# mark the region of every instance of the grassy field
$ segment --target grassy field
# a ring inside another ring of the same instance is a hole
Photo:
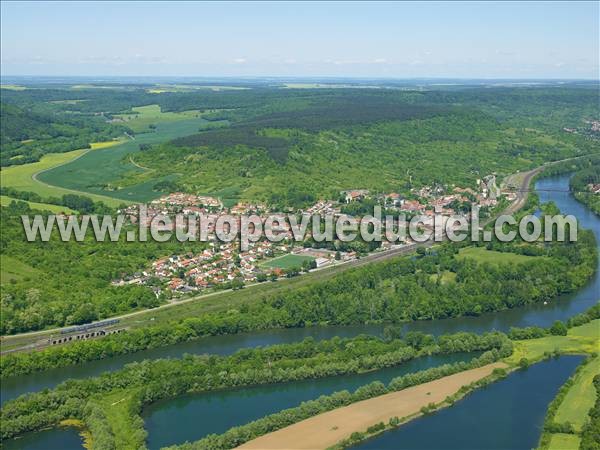
[[[516,341],[513,355],[506,361],[516,364],[522,358],[526,358],[531,361],[542,359],[545,352],[553,352],[556,350],[566,353],[582,354],[587,353],[589,354],[598,352],[600,341],[600,318],[582,326],[573,328],[569,330],[567,336],[548,336],[543,338],[520,341]]]
[[[558,424],[568,422],[572,423],[576,431],[580,431],[587,418],[587,413],[594,404],[596,394],[592,382],[594,376],[600,373],[600,358],[596,358],[584,367],[582,371],[577,376],[573,385],[568,392],[556,413],[555,420]]]
[[[35,277],[39,272],[32,267],[18,260],[6,255],[0,255],[0,281],[2,284],[10,282],[12,280],[19,280],[28,277]]]
[[[136,133],[150,132],[151,131],[150,125],[156,125],[160,122],[165,122],[186,120],[200,117],[201,113],[197,110],[180,112],[162,112],[159,105],[146,105],[148,106],[135,107],[131,109],[135,112],[132,114],[126,114],[116,115],[115,117],[121,120]]]
[[[266,434],[243,444],[237,448],[258,450],[291,448],[304,449],[321,449],[330,448],[356,431],[365,429],[381,422],[386,423],[393,417],[408,419],[419,416],[422,408],[430,404],[441,404],[450,396],[457,394],[461,388],[491,375],[494,369],[503,369],[507,366],[499,361],[491,364],[457,373],[428,382],[357,402],[313,416],[288,426]]]
[[[139,448],[139,442],[136,441],[136,430],[132,426],[132,422],[129,411],[131,407],[132,395],[135,393],[131,391],[115,390],[108,394],[101,397],[94,397],[91,401],[99,406],[106,414],[107,421],[115,437],[116,448],[123,449],[130,449]]]
[[[501,263],[516,264],[530,261],[540,257],[521,255],[513,253],[500,252],[488,250],[482,247],[468,247],[460,250],[459,253],[458,258],[470,258],[480,263],[503,264]]]
[[[240,308],[243,304],[258,302],[266,296],[275,295],[279,292],[291,289],[298,289],[313,283],[326,280],[345,270],[369,263],[368,258],[350,263],[332,266],[297,277],[283,279],[276,282],[269,282],[250,285],[241,290],[220,292],[191,297],[188,302],[175,303],[170,307],[140,311],[128,317],[120,319],[119,327],[127,327],[132,329],[167,323],[212,312],[224,311]],[[20,347],[35,342],[40,338],[35,335],[26,335],[15,337],[8,337],[4,339],[3,350]],[[54,333],[48,333],[49,337]]]
[[[579,436],[571,434],[553,434],[550,441],[549,450],[574,450],[579,449],[580,440]]]
[[[294,267],[300,267],[306,261],[312,261],[315,259],[313,257],[304,255],[299,255],[290,254],[271,259],[261,264],[263,266],[274,268],[288,269]]]
[[[34,192],[44,197],[54,196],[59,197],[65,194],[74,193],[81,193],[76,189],[66,189],[58,186],[45,180],[41,182],[33,176],[42,177],[46,170],[58,168],[66,164],[71,163],[86,154],[95,153],[96,150],[101,150],[118,145],[120,141],[115,141],[104,143],[96,143],[92,144],[92,151],[87,149],[76,150],[63,153],[52,153],[44,155],[38,162],[4,168],[0,173],[0,185],[14,188],[18,190]],[[117,206],[120,202],[102,195],[95,195],[85,194],[97,201],[102,201],[113,206]]]
[[[26,201],[27,204],[33,209],[54,212],[52,213],[58,214],[63,213],[70,214],[76,212],[69,208],[62,206],[44,203],[32,202]],[[6,196],[1,195],[0,198],[0,205],[5,206],[9,205],[13,201],[23,201],[25,200],[16,199]]]
[[[431,274],[430,276],[430,280],[434,282],[436,282],[439,276],[441,284],[446,284],[455,282],[456,278],[456,273],[449,271],[445,270],[447,271],[444,271],[440,274]]]
[[[23,86],[12,84],[2,84],[1,86],[0,84],[0,89],[4,89],[18,91],[22,91],[28,89],[24,86]]]
[[[155,144],[196,133],[205,122],[200,118],[195,117],[179,120],[171,120],[157,122],[157,128],[153,132],[137,135],[134,140],[129,140],[111,148],[90,152],[68,163],[54,168],[39,175],[38,180],[51,185],[95,195],[113,198],[113,203],[119,204],[124,202],[147,202],[160,196],[165,193],[154,190],[154,186],[158,181],[175,179],[176,175],[162,176],[153,171],[149,171],[137,166],[131,161],[130,156],[138,152],[140,144]]]

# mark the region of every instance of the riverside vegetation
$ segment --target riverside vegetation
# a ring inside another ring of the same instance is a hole
[[[362,372],[392,366],[422,355],[471,351],[489,351],[480,361],[492,361],[511,353],[511,345],[506,336],[499,333],[488,333],[481,336],[469,333],[460,333],[436,338],[420,333],[410,333],[402,340],[361,336],[351,339],[336,338],[318,343],[309,338],[300,343],[278,345],[265,348],[241,350],[231,356],[187,356],[181,359],[155,360],[127,365],[124,369],[85,380],[70,380],[51,390],[25,395],[6,403],[2,409],[2,437],[6,439],[30,431],[57,424],[62,420],[70,418],[83,420],[91,431],[95,448],[115,448],[115,439],[124,440],[117,448],[136,448],[144,443],[145,434],[139,413],[143,405],[162,399],[193,392],[203,392],[218,389],[297,380]],[[115,429],[125,430],[126,434],[114,437]],[[111,421],[120,421],[117,429]]]
[[[247,298],[238,308],[219,310],[169,323],[136,329],[94,341],[85,341],[32,353],[9,354],[1,358],[2,377],[28,373],[170,344],[209,335],[230,334],[271,328],[302,327],[320,324],[341,325],[435,319],[481,314],[549,300],[562,293],[572,292],[584,284],[595,270],[597,254],[594,234],[580,229],[578,241],[573,243],[527,244],[523,242],[503,243],[499,242],[481,243],[481,251],[500,251],[509,254],[526,255],[530,258],[519,264],[490,264],[461,256],[458,245],[444,244],[421,256],[400,257],[345,271],[325,281],[312,283],[298,289],[284,289],[275,294]],[[445,272],[456,274],[452,282],[441,282]],[[74,251],[87,253],[80,244],[72,246]],[[102,264],[98,265],[96,256],[91,259],[97,271],[102,269]],[[147,246],[144,251],[153,251],[153,246]],[[23,244],[23,253],[31,248]],[[106,245],[95,243],[99,250]],[[70,243],[59,248],[70,249]]]
[[[512,337],[532,337],[528,340],[511,341],[503,333],[487,333],[482,335],[464,333],[435,337],[412,331],[398,340],[398,331],[392,328],[386,330],[387,339],[365,336],[349,339],[336,338],[318,343],[309,338],[300,343],[279,345],[265,348],[241,350],[231,356],[187,356],[181,359],[145,361],[128,365],[122,370],[89,379],[68,381],[52,390],[22,396],[6,404],[2,410],[2,437],[7,438],[29,431],[57,424],[63,419],[78,419],[85,423],[92,436],[92,449],[143,447],[146,434],[139,414],[143,406],[158,400],[188,393],[205,392],[210,390],[338,375],[373,370],[394,365],[423,355],[470,351],[486,351],[483,355],[469,362],[447,365],[394,379],[387,387],[379,383],[372,383],[359,389],[352,394],[345,392],[336,393],[269,416],[246,425],[232,429],[221,435],[211,435],[196,443],[182,445],[182,449],[205,448],[229,448],[308,417],[357,401],[398,390],[502,359],[512,367],[522,367],[546,357],[562,353],[589,353],[597,350],[598,336],[593,333],[600,317],[600,305],[596,306],[564,323],[557,323],[548,329],[512,329]],[[378,428],[352,437],[354,442],[383,429]],[[463,389],[456,398],[446,399],[451,403],[482,382]],[[399,425],[400,421],[392,421],[391,426]],[[494,377],[502,376],[504,372],[498,371]]]

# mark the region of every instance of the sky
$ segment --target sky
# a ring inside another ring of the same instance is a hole
[[[0,70],[2,75],[91,76],[321,77],[418,78],[578,78],[599,79],[600,2],[380,2],[283,3],[267,2],[54,2],[14,2],[2,0],[1,5],[1,49]]]

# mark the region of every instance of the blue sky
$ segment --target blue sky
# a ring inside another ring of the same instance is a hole
[[[492,3],[458,2],[306,3],[80,2],[1,2],[1,75],[122,75],[199,76],[328,76],[409,78],[416,77],[498,78],[599,78],[599,2],[510,2]]]

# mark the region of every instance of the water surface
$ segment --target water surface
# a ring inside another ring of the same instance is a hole
[[[359,450],[437,450],[441,449],[448,450],[529,450],[536,447],[540,438],[544,419],[548,406],[560,388],[584,358],[580,356],[562,356],[562,357],[538,363],[525,370],[520,370],[508,376],[507,378],[475,391],[451,407],[443,409],[431,415],[420,418],[364,442],[351,448]]]
[[[75,428],[64,428],[62,427],[33,433],[29,433],[18,439],[2,441],[2,450],[82,450],[82,439]]]
[[[470,360],[482,353],[478,352],[431,356],[415,359],[394,367],[361,374],[355,374],[294,382],[210,392],[203,394],[188,395],[155,403],[144,411],[143,416],[148,434],[147,444],[150,450],[154,450],[166,446],[200,439],[211,433],[219,434],[234,426],[241,425],[287,408],[298,406],[302,402],[343,390],[354,391],[359,387],[374,381],[380,381],[387,384],[395,377],[444,364]]]

